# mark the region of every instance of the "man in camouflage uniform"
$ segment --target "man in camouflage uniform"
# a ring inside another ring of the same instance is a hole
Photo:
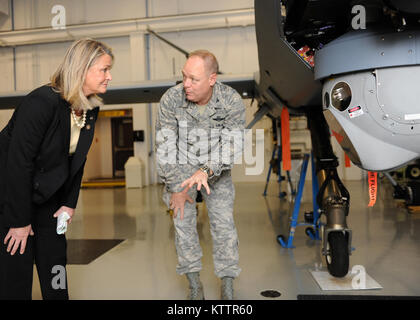
[[[234,197],[235,193],[231,175],[231,169],[236,158],[242,151],[242,138],[245,121],[245,108],[241,97],[234,89],[217,81],[218,63],[213,54],[202,49],[191,53],[182,70],[184,82],[169,89],[161,98],[156,125],[157,168],[159,175],[165,184],[163,199],[169,208],[173,210],[173,218],[175,229],[175,244],[178,257],[177,274],[186,274],[190,284],[190,299],[203,299],[204,295],[199,273],[202,268],[201,260],[202,254],[197,231],[197,215],[195,203],[197,192],[203,186],[202,195],[207,206],[213,243],[213,258],[216,276],[222,279],[221,299],[233,299],[233,279],[237,277],[241,271],[239,267],[238,238],[233,218]],[[232,144],[228,134],[235,137]]]

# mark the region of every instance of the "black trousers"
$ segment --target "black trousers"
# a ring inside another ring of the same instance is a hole
[[[4,244],[4,240],[9,230],[2,222],[2,217],[0,213],[0,299],[20,300],[23,299],[28,300],[32,298],[33,267],[34,261],[36,265],[43,299],[57,299],[68,300],[68,296],[66,264],[67,260],[66,255],[66,251],[67,247],[65,235],[58,235],[56,232],[56,225],[57,219],[52,216],[61,206],[58,200],[59,196],[55,195],[45,203],[41,205],[35,205],[32,220],[32,228],[34,232],[34,236],[29,236],[24,254],[20,254],[19,250],[12,256],[6,251],[8,246]]]

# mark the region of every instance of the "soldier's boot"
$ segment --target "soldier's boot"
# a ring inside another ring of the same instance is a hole
[[[224,300],[233,300],[233,277],[227,277],[227,276],[222,278],[221,293],[221,299]]]
[[[188,297],[189,300],[204,300],[204,295],[203,286],[200,280],[199,276],[199,272],[194,272],[190,273],[186,273],[186,276],[189,282],[189,285],[190,293]]]

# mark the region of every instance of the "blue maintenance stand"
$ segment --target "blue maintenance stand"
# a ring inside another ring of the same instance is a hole
[[[318,180],[317,180],[313,156],[314,155],[304,154],[298,187],[297,194],[294,201],[294,207],[291,219],[289,234],[287,240],[281,235],[277,236],[277,239],[281,246],[285,248],[294,248],[293,243],[294,235],[297,227],[303,226],[307,226],[305,231],[308,236],[313,240],[321,240],[319,233],[320,226],[319,221],[319,207],[316,200],[319,189]],[[312,176],[312,187],[313,209],[313,217],[312,222],[298,222],[298,218],[301,202],[305,181],[309,158],[311,158]]]

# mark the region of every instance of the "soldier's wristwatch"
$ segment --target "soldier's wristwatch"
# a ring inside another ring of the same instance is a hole
[[[208,165],[203,165],[203,166],[199,168],[199,169],[207,174],[208,178],[212,177],[210,175],[210,171],[211,171]]]

